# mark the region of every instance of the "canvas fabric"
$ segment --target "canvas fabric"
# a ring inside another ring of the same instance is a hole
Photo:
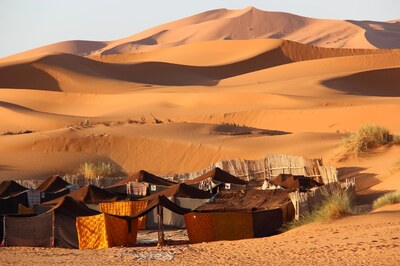
[[[6,246],[16,246],[39,247],[50,247],[52,244],[52,225],[53,213],[49,212],[41,215],[29,217],[11,217],[9,216],[5,217],[5,224],[7,236],[6,241]]]
[[[133,216],[144,210],[147,206],[147,201],[118,201],[120,202],[104,203],[100,203],[100,208],[101,212],[119,216]],[[146,227],[146,216],[143,216],[138,218],[138,229],[145,229]]]
[[[79,249],[99,249],[108,248],[116,246],[134,246],[136,242],[138,226],[137,225],[137,218],[129,221],[107,214],[102,213],[98,215],[83,217],[78,217],[76,221],[77,232],[78,232]]]
[[[184,215],[189,239],[191,243],[195,243],[215,241],[226,240],[236,240],[240,239],[251,238],[254,236],[253,229],[252,213],[235,213],[231,212],[211,213],[197,213],[193,212]]]
[[[34,207],[25,207],[24,205],[20,204],[18,206],[18,214],[34,214]]]
[[[27,195],[29,194],[25,191],[16,195],[5,198],[0,198],[0,214],[18,214],[19,203],[27,207],[29,204]]]
[[[147,183],[137,182],[130,182],[126,184],[126,194],[130,196],[140,197],[144,197],[147,196],[147,190],[149,185]]]

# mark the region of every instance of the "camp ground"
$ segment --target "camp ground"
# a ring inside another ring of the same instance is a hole
[[[165,232],[185,230],[186,243],[196,243],[225,240],[266,237],[276,234],[284,224],[312,211],[324,198],[335,190],[339,190],[354,194],[354,182],[339,183],[337,176],[323,168],[321,164],[308,159],[296,160],[303,164],[294,166],[294,159],[290,159],[287,166],[280,160],[281,172],[277,171],[278,165],[266,164],[264,169],[253,161],[248,161],[245,174],[238,171],[241,162],[232,162],[228,164],[220,163],[198,173],[186,174],[165,178],[150,173],[143,170],[124,179],[119,179],[112,185],[100,187],[91,183],[80,187],[64,177],[54,176],[48,178],[34,188],[28,188],[15,181],[5,181],[0,184],[0,219],[1,223],[0,238],[4,246],[56,247],[87,249],[98,249],[119,246],[131,246],[143,245],[141,239],[144,234],[158,233],[152,244],[166,245],[176,243],[171,239],[166,239]]]

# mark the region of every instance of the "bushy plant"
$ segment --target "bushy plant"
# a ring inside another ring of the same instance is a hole
[[[86,162],[80,166],[80,172],[87,178],[110,177],[114,176],[118,171],[118,167],[115,164],[111,163],[99,162],[101,163],[94,163]]]
[[[365,124],[343,140],[343,145],[345,150],[345,154],[352,154],[357,156],[361,153],[384,144],[389,143],[390,139],[389,131],[386,128],[376,125]]]
[[[373,202],[373,208],[376,209],[384,206],[387,205],[393,204],[400,203],[400,191],[394,191],[396,192],[392,192],[385,194],[377,199]]]

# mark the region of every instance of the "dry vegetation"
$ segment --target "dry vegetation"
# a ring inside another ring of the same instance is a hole
[[[384,206],[387,205],[393,204],[400,203],[400,191],[396,191],[394,192],[388,193],[382,196],[375,200],[373,204],[373,208],[376,209]]]
[[[331,195],[326,197],[322,203],[320,207],[311,213],[303,216],[297,221],[295,220],[289,223],[285,226],[284,230],[289,230],[299,226],[315,222],[323,222],[338,219],[353,213],[353,205],[351,200],[348,194],[344,192],[340,191],[336,191]]]
[[[95,163],[85,162],[85,163],[81,165],[80,170],[81,173],[84,177],[89,178],[110,177],[112,177],[118,174],[119,170],[117,166],[115,164],[111,163],[99,162],[101,163]]]
[[[390,143],[396,144],[400,144],[400,134],[395,134],[391,135],[388,129],[384,127],[376,125],[370,124],[366,124],[357,129],[356,131],[343,139],[342,144],[344,150],[341,156],[340,160],[346,159],[347,157],[352,155],[357,157],[363,153],[383,145]]]

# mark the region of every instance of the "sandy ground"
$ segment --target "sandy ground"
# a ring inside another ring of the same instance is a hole
[[[385,207],[373,213],[349,217],[334,222],[311,224],[297,228],[279,235],[265,238],[234,241],[223,241],[191,245],[183,244],[160,248],[154,247],[114,248],[102,250],[89,251],[62,249],[28,248],[0,248],[1,265],[120,265],[124,264],[157,265],[246,265],[251,264],[256,265],[269,264],[278,262],[282,265],[308,265],[312,264],[323,265],[397,265],[400,261],[400,205]],[[167,237],[174,238],[174,234],[167,233]],[[182,239],[182,233],[178,233],[177,239]]]

